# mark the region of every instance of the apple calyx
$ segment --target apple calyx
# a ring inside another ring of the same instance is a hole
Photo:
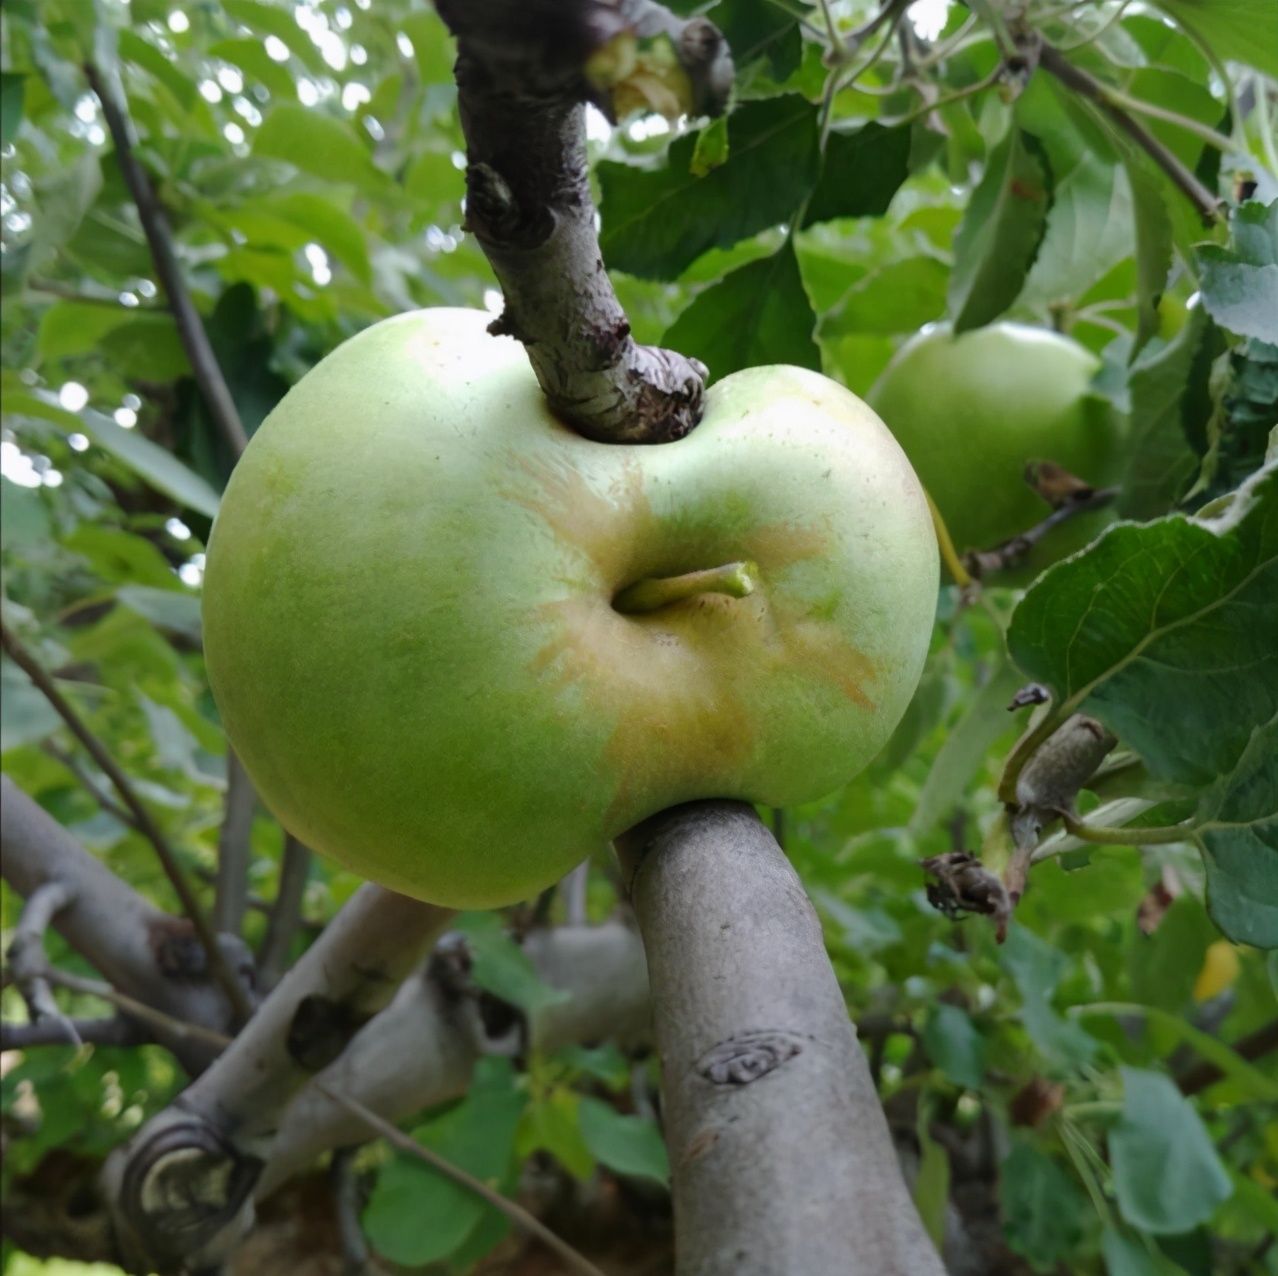
[[[647,613],[707,593],[723,594],[735,598],[744,598],[753,593],[757,582],[758,565],[747,561],[736,561],[718,567],[694,571],[671,577],[656,577],[642,579],[622,589],[613,599],[613,608],[620,613],[629,615]]]

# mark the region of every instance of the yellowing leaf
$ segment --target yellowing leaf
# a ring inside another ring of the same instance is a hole
[[[1193,997],[1196,1002],[1205,1002],[1215,997],[1233,985],[1239,975],[1240,963],[1235,946],[1225,939],[1210,944],[1205,953],[1203,963],[1193,987]]]

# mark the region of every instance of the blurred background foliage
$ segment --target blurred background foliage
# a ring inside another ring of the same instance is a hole
[[[1229,493],[1261,466],[1278,399],[1278,245],[1274,10],[1269,0],[889,5],[889,19],[850,42],[872,5],[726,0],[709,8],[738,55],[736,103],[726,122],[588,116],[604,251],[637,335],[703,356],[714,374],[779,360],[816,366],[864,394],[905,337],[945,317],[972,327],[1005,316],[1070,334],[1104,360],[1095,388],[1129,417],[1140,455],[1159,459],[1140,513],[1154,549],[1176,536],[1162,516]],[[170,218],[182,269],[248,431],[327,350],[376,319],[422,305],[501,306],[482,253],[463,229],[464,162],[447,34],[431,8],[412,0],[199,0],[6,0],[3,10],[2,488],[5,614],[123,765],[197,879],[212,874],[225,792],[225,743],[201,666],[199,602],[203,547],[232,458],[203,406],[84,63],[122,89],[143,163]],[[1205,908],[1203,859],[1190,844],[1075,847],[1040,864],[1003,946],[984,921],[947,919],[926,899],[918,859],[960,847],[1007,854],[997,778],[1025,720],[1006,706],[1027,675],[1008,662],[1005,635],[1021,594],[991,581],[975,606],[946,584],[929,664],[914,705],[879,761],[831,800],[778,816],[783,843],[811,892],[895,1131],[918,1165],[916,1199],[935,1237],[958,1215],[1005,1271],[1152,1276],[1278,1272],[1278,1077],[1272,1058],[1233,1051],[1274,1024],[1276,964],[1258,947],[1224,938]],[[534,1171],[585,1192],[610,1183],[642,1218],[663,1217],[666,1167],[655,1121],[655,1065],[608,1046],[478,1069],[471,1097],[412,1126],[419,1137],[514,1191]],[[183,1077],[161,1048],[39,1048],[4,1055],[5,1177],[29,1181],[65,1156],[93,1163],[175,1094]],[[145,841],[94,795],[108,786],[21,671],[4,662],[3,768],[119,875],[169,910],[177,904]],[[365,1226],[376,1251],[407,1269],[471,1271],[505,1241],[502,1220],[422,1168],[374,1150]],[[1013,56],[1018,22],[1049,39],[1128,107],[1234,216],[1209,228],[1177,188],[1088,101]],[[314,863],[306,890],[304,944],[359,884],[333,865]],[[264,810],[253,825],[252,896],[274,898],[283,833]],[[588,882],[592,920],[620,908],[611,862],[601,851]],[[1053,572],[1038,588],[1065,599],[1104,580],[1102,564]],[[1218,710],[1191,691],[1181,703],[1181,729],[1210,739]],[[1195,647],[1190,664],[1224,668],[1240,634],[1225,629]],[[86,1269],[36,1262],[4,1242],[9,1276],[70,1276]],[[1020,163],[1048,194],[1023,208],[999,200]],[[1255,704],[1274,688],[1272,662],[1225,690]],[[476,921],[470,941],[509,958],[504,935]],[[963,230],[966,210],[982,189],[987,220]],[[52,960],[92,973],[55,939]],[[245,922],[252,943],[266,924],[260,905]],[[1200,1033],[1218,1043],[1206,1081]],[[3,923],[12,927],[20,901],[5,891]],[[6,989],[6,1018],[25,1013]]]

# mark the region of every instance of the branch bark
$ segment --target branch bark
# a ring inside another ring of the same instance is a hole
[[[663,1080],[663,1110],[673,1178],[678,1274],[702,1276],[943,1276],[944,1268],[916,1213],[899,1169],[886,1121],[825,950],[820,924],[795,872],[751,808],[741,803],[704,802],[666,812],[630,831],[619,844],[647,954]]]
[[[259,979],[265,988],[273,987],[287,963],[290,948],[301,924],[301,912],[311,857],[309,849],[290,834],[286,833],[281,859],[280,875],[275,900],[269,912],[267,927],[258,955]]]
[[[205,1073],[109,1160],[104,1174],[107,1199],[113,1202],[124,1249],[160,1267],[180,1262],[214,1263],[242,1235],[252,1217],[251,1198],[282,1107],[308,1078],[338,1057],[356,1031],[390,1000],[403,978],[424,956],[452,913],[367,884],[359,890],[261,1005],[255,1015]]]
[[[218,930],[234,934],[241,934],[247,903],[251,831],[256,805],[256,795],[252,782],[234,750],[227,749],[227,786],[223,822],[219,833],[216,890],[213,920]]]
[[[476,235],[502,286],[506,309],[492,329],[521,339],[553,412],[583,435],[605,442],[660,442],[681,437],[696,425],[702,412],[704,365],[672,351],[637,345],[605,271],[599,249],[585,156],[584,103],[589,99],[608,107],[608,99],[589,84],[583,71],[590,55],[629,32],[646,38],[662,34],[671,39],[700,109],[719,113],[731,82],[731,59],[719,30],[704,18],[678,19],[650,0],[573,0],[569,3],[520,0],[438,0],[437,9],[458,40],[457,77],[461,120],[467,143],[467,229]]]
[[[5,880],[21,895],[29,899],[45,884],[61,884],[74,896],[53,918],[52,926],[116,988],[174,1018],[195,1023],[220,1032],[230,1030],[235,1016],[222,988],[213,980],[189,923],[153,907],[83,849],[65,829],[7,777],[0,777],[0,862]],[[185,1068],[194,1073],[206,1066],[214,1053],[207,1044],[156,1031],[154,1037],[173,1051]],[[252,964],[241,942],[225,936],[221,942],[230,965]]]

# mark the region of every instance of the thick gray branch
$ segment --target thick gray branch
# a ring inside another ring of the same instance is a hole
[[[427,969],[407,981],[390,1005],[354,1038],[342,1055],[315,1079],[348,1095],[393,1121],[464,1094],[478,1053],[494,1050],[472,1003],[459,999]],[[565,1001],[542,1008],[529,1026],[532,1046],[547,1054],[569,1043],[610,1040],[625,1044],[645,1034],[649,1018],[647,984],[639,936],[618,921],[595,927],[563,927],[530,933],[522,946],[544,982],[569,994]],[[367,1137],[359,1120],[311,1084],[301,1091],[283,1115],[258,1187],[258,1198],[266,1196],[331,1148]]]
[[[74,896],[53,918],[53,927],[117,989],[177,1019],[190,1021],[218,1031],[230,1030],[234,1015],[223,990],[211,980],[202,948],[188,920],[173,917],[153,907],[82,848],[70,834],[7,777],[0,778],[0,855],[5,880],[21,895],[29,899],[45,884],[61,884]],[[157,1033],[155,1037],[170,1048],[189,1071],[198,1072],[212,1058],[208,1045]],[[228,963],[244,972],[247,955],[241,943],[223,935],[220,945]]]
[[[751,808],[740,803],[704,802],[661,814],[626,835],[619,844],[647,954],[663,1080],[663,1112],[672,1168],[679,1276],[941,1276],[944,1270],[905,1189],[879,1100],[824,948],[819,921],[794,871]]]
[[[423,958],[452,913],[367,884],[349,901],[210,1068],[107,1162],[105,1193],[119,1211],[118,1223],[125,1248],[159,1266],[199,1256],[211,1262],[240,1234],[251,1212],[250,1197],[282,1108],[307,1079],[338,1056],[361,1026],[389,1001],[408,972]]]
[[[439,0],[437,8],[458,39],[457,75],[461,119],[468,146],[466,227],[475,234],[502,286],[506,310],[494,328],[522,340],[553,412],[585,436],[607,442],[660,442],[684,436],[700,419],[705,368],[678,353],[636,344],[600,257],[585,156],[584,102],[601,99],[582,74],[589,56],[624,32],[671,37],[701,110],[719,112],[731,83],[731,60],[720,32],[702,17],[682,21],[649,0],[567,0],[561,3],[502,0]]]

